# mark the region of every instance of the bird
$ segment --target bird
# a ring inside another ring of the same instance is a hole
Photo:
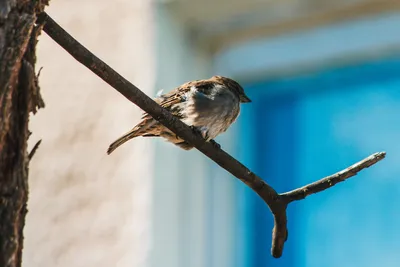
[[[161,94],[153,100],[193,129],[197,133],[201,135],[205,140],[216,144],[213,139],[221,133],[225,132],[229,127],[237,118],[240,112],[240,104],[252,102],[249,97],[245,94],[243,87],[237,82],[232,79],[226,77],[215,75],[208,79],[198,80],[187,82],[165,94]],[[146,137],[161,137],[185,150],[191,150],[194,146],[181,138],[160,123],[148,114],[144,112],[140,122],[128,132],[113,142],[107,150],[107,154],[111,154],[116,149],[123,144],[131,139],[139,136]]]

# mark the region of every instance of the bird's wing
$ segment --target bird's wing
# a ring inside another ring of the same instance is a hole
[[[215,84],[215,81],[209,80],[198,80],[194,81],[188,82],[176,88],[168,93],[162,95],[154,99],[158,104],[172,113],[172,114],[182,120],[181,110],[179,105],[175,105],[183,102],[187,100],[187,95],[194,86],[196,91],[205,95],[211,94],[210,93]],[[138,135],[143,135],[143,133],[152,132],[152,128],[157,128],[156,122],[152,116],[147,113],[143,113],[141,120],[132,130],[134,132]]]
[[[194,86],[196,90],[205,95],[208,95],[211,91],[211,90],[215,85],[215,81],[207,80],[199,80],[195,81],[191,81],[184,84],[176,88],[168,93],[162,95],[154,99],[158,104],[172,113],[175,117],[181,118],[180,114],[180,110],[172,108],[175,104],[183,103],[182,102],[186,101],[187,94]],[[145,121],[153,119],[148,113],[144,113],[142,117],[142,122]]]
[[[186,101],[188,97],[188,93],[192,90],[193,86],[196,94],[201,94],[205,96],[209,95],[211,93],[212,89],[218,82],[212,79],[206,80],[200,80],[188,82],[176,88],[170,92],[166,94],[158,96],[154,99],[159,105],[168,110],[175,116],[182,119],[181,110],[182,107],[179,105],[175,105]],[[160,135],[160,128],[158,122],[151,117],[148,113],[143,113],[142,119],[133,129],[110,145],[110,146],[107,152],[109,154],[113,151],[119,146],[131,139],[137,136],[156,136]]]

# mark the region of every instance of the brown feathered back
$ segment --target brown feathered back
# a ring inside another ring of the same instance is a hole
[[[165,94],[154,99],[159,105],[166,109],[179,119],[185,119],[184,116],[185,112],[181,112],[185,105],[180,105],[186,101],[187,102],[188,94],[192,88],[205,95],[210,95],[217,85],[223,86],[231,91],[240,98],[242,93],[244,96],[243,88],[238,83],[231,79],[220,76],[214,76],[209,79],[192,81],[186,83]],[[150,116],[149,114],[144,113],[140,122],[130,131],[112,143],[107,150],[108,155],[111,153],[117,148],[129,140],[138,136],[161,136],[185,149],[189,149],[193,147],[177,136],[172,132]]]

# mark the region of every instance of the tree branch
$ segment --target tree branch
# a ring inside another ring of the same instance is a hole
[[[292,201],[288,201],[290,195],[280,195],[270,186],[246,167],[224,151],[195,134],[188,126],[160,106],[145,94],[102,61],[94,55],[71,36],[45,13],[42,13],[39,17],[37,23],[44,24],[43,30],[56,42],[78,61],[84,65],[123,95],[130,101],[138,106],[180,137],[192,144],[200,151],[255,191],[264,201],[270,209],[274,217],[274,223],[271,253],[274,257],[279,258],[282,254],[284,243],[287,238],[287,225],[286,206]]]
[[[42,139],[41,139],[39,140],[38,140],[28,155],[28,160],[30,161],[33,157],[40,145],[42,141]]]
[[[335,185],[340,182],[342,182],[349,178],[354,176],[363,169],[371,166],[386,157],[386,152],[381,152],[370,155],[370,156],[339,172],[307,185],[297,189],[281,194],[281,195],[285,200],[288,203],[299,200],[301,200],[312,194],[318,193],[331,187]]]

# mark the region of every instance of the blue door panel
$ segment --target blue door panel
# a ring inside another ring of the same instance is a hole
[[[400,260],[400,145],[400,80],[382,83],[373,83],[345,90],[335,90],[322,94],[311,94],[303,98],[300,104],[302,127],[302,137],[298,157],[301,161],[298,179],[304,184],[323,176],[333,173],[365,157],[374,152],[387,151],[388,157],[377,165],[363,171],[359,175],[328,191],[313,196],[303,203],[302,213],[306,220],[304,231],[300,239],[307,240],[304,250],[304,266],[399,266]]]
[[[334,173],[377,151],[387,151],[387,158],[375,166],[361,172],[357,176],[322,193],[311,196],[305,200],[290,205],[288,210],[289,238],[285,245],[284,256],[280,259],[273,259],[270,254],[272,218],[265,204],[252,192],[246,189],[239,192],[238,197],[243,197],[241,209],[242,223],[237,224],[246,227],[242,232],[240,249],[239,254],[245,255],[240,266],[280,266],[334,267],[371,266],[399,266],[400,258],[400,59],[392,59],[339,68],[322,72],[272,81],[249,84],[246,89],[255,101],[243,110],[240,122],[241,131],[246,138],[240,141],[249,144],[247,151],[242,151],[242,161],[280,192],[290,190]]]

